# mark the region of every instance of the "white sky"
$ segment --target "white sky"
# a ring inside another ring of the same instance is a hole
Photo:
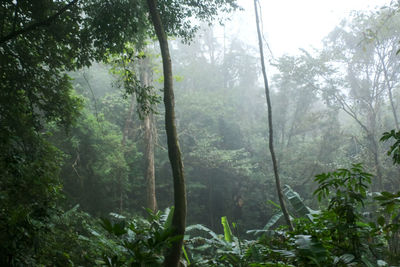
[[[366,10],[385,5],[390,3],[390,0],[259,0],[262,6],[263,26],[263,32],[265,37],[268,42],[274,56],[278,57],[284,54],[296,54],[299,48],[303,48],[308,49],[312,47],[318,48],[321,47],[321,41],[343,18],[348,16],[352,10]],[[230,36],[239,34],[242,39],[253,46],[257,46],[257,38],[256,34],[254,13],[253,0],[239,0],[239,4],[246,10],[231,15],[232,21],[226,23],[226,35]],[[217,35],[223,35],[222,31],[217,30]]]

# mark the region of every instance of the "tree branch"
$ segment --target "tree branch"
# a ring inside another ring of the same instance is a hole
[[[32,31],[39,27],[46,26],[48,26],[72,6],[78,2],[80,0],[72,0],[72,1],[59,10],[58,12],[44,20],[29,25],[22,29],[15,31],[14,29],[12,32],[5,36],[0,38],[0,44],[2,44],[8,41],[17,37],[18,36]]]

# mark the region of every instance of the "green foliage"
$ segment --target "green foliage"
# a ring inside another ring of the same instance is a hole
[[[173,36],[178,36],[182,38],[188,43],[192,39],[200,27],[190,21],[194,19],[210,24],[218,19],[218,14],[226,14],[238,9],[240,9],[235,0],[207,0],[200,2],[177,0],[171,0],[166,2],[158,1],[158,9],[159,9],[163,25],[167,34]],[[223,18],[218,20],[222,22]]]
[[[333,192],[333,196],[329,199],[328,208],[326,211],[322,212],[318,219],[324,221],[328,230],[331,234],[332,242],[331,244],[338,253],[346,253],[351,254],[355,257],[355,261],[359,263],[363,261],[362,255],[369,252],[370,247],[368,243],[369,238],[374,236],[373,228],[367,224],[364,220],[360,209],[364,204],[366,197],[366,191],[371,181],[371,174],[365,172],[360,164],[353,164],[350,169],[340,169],[334,172],[317,175],[315,180],[320,184],[314,194],[317,195],[319,200],[326,198]]]
[[[105,253],[111,253],[117,249],[117,243],[106,236],[106,232],[101,228],[99,222],[88,214],[79,210],[78,205],[67,211],[56,213],[50,218],[46,226],[46,232],[41,234],[41,238],[44,245],[36,254],[39,255],[37,263],[46,266],[50,265],[63,266],[98,266],[97,257]]]
[[[0,144],[0,148],[2,152],[0,156],[0,237],[2,241],[0,247],[0,265],[8,266],[13,265],[30,265],[35,263],[35,259],[36,251],[44,245],[41,235],[46,232],[47,224],[50,216],[56,212],[55,204],[60,195],[60,184],[58,178],[61,162],[61,156],[58,150],[47,142],[43,140],[42,136],[30,131],[24,133],[25,140],[14,136],[11,140],[1,138]]]
[[[95,12],[83,11],[96,1],[53,1],[41,0],[33,2],[29,1],[7,1],[0,2],[1,23],[0,62],[0,75],[1,79],[0,90],[0,148],[2,152],[0,158],[0,189],[1,203],[0,236],[2,240],[1,249],[1,265],[7,266],[14,265],[35,265],[38,260],[39,251],[46,243],[41,237],[50,227],[49,217],[56,212],[56,202],[60,195],[60,184],[59,177],[61,161],[61,153],[46,141],[48,135],[45,128],[48,123],[54,123],[68,128],[74,123],[82,107],[82,100],[71,93],[70,79],[64,72],[89,65],[91,60],[100,56],[96,53],[107,46],[105,39],[111,36],[95,36],[93,31],[87,31]],[[114,38],[110,41],[115,44],[121,43],[121,39]],[[114,29],[111,33],[117,33]]]
[[[180,237],[171,235],[172,232],[171,227],[172,216],[174,209],[166,209],[164,214],[159,211],[155,213],[148,211],[149,219],[137,218],[128,221],[122,216],[116,214],[112,214],[114,217],[113,222],[106,218],[102,219],[102,226],[117,242],[119,249],[108,254],[104,254],[102,264],[106,266],[160,266],[164,259],[164,253],[166,249],[170,247],[173,242]]]
[[[221,224],[223,225],[224,233],[224,237],[226,242],[232,242],[232,233],[226,216],[222,216],[224,217],[221,217]]]
[[[51,139],[65,154],[65,163],[62,169],[61,174],[63,181],[64,191],[69,198],[69,201],[75,204],[79,203],[84,210],[94,214],[106,214],[124,207],[130,187],[128,181],[128,173],[130,169],[129,165],[136,161],[140,155],[133,144],[129,149],[125,150],[121,144],[122,134],[118,127],[109,122],[104,120],[101,112],[97,117],[85,109],[80,117],[79,122],[66,133],[59,129],[54,129],[54,133]]]
[[[253,242],[251,241],[242,240],[232,234],[231,229],[226,217],[222,217],[221,221],[224,231],[224,235],[219,235],[210,229],[200,224],[188,226],[186,229],[185,243],[184,243],[188,253],[191,264],[190,266],[247,266],[246,253],[247,250]],[[190,236],[191,231],[198,234],[195,236]],[[232,223],[233,228],[236,229],[237,225]]]
[[[398,103],[398,58],[394,57],[398,44],[398,17],[396,13],[386,19],[384,10],[373,14],[354,13],[352,21],[345,22],[325,41],[325,50],[310,54],[305,51],[299,56],[285,56],[274,61],[279,72],[274,78],[274,100],[282,104],[275,107],[276,142],[284,181],[288,183],[285,192],[296,226],[294,233],[277,226],[282,215],[263,205],[273,192],[270,168],[266,165],[264,107],[257,84],[256,59],[247,52],[253,49],[237,41],[227,41],[223,63],[217,55],[222,51],[210,30],[193,47],[186,48],[176,42],[172,45],[176,69],[177,111],[188,184],[189,222],[204,223],[188,227],[183,249],[182,264],[198,266],[381,266],[398,264],[400,252],[399,225],[400,192],[372,193],[379,209],[370,202],[368,190],[371,176],[358,165],[317,176],[318,188],[315,194],[321,200],[320,213],[315,213],[305,204],[316,205],[310,194],[313,174],[331,170],[351,160],[367,162],[369,170],[377,174],[379,167],[386,186],[397,183],[398,170],[380,161],[377,133],[386,131],[381,141],[394,141],[388,152],[396,165],[400,162],[399,133],[390,129],[393,125],[388,89],[392,87],[394,103]],[[60,207],[80,203],[83,210],[102,215],[115,211],[137,213],[145,195],[141,163],[141,131],[135,122],[125,148],[120,144],[129,103],[116,94],[108,94],[97,103],[97,98],[110,91],[109,79],[97,68],[90,69],[92,84],[69,71],[90,65],[93,60],[107,60],[128,94],[135,93],[139,103],[155,105],[160,101],[154,89],[139,85],[138,63],[152,57],[141,52],[152,32],[148,19],[146,2],[141,0],[113,1],[88,0],[76,2],[53,21],[0,42],[0,251],[0,266],[122,266],[158,266],[162,261],[164,252],[175,238],[169,235],[172,212],[151,214],[147,220],[136,216],[131,221],[113,213],[112,219],[99,221],[75,207],[65,212]],[[187,1],[157,1],[168,35],[191,40],[199,26],[191,21],[213,22],[218,11],[229,12],[238,8],[234,0]],[[67,5],[69,1],[5,1],[0,4],[0,40],[45,20]],[[163,134],[161,130],[156,154],[157,193],[162,206],[171,202],[172,190]],[[245,233],[237,225],[260,229],[248,233],[266,233],[256,240],[245,240],[238,237]],[[85,96],[94,103],[73,94],[71,83],[79,93],[84,94],[83,88],[93,86]],[[352,118],[353,122],[343,121],[339,108]],[[383,66],[390,72],[389,80],[385,81]],[[225,215],[240,223],[229,225]],[[66,194],[66,201],[60,204],[61,192]],[[379,93],[372,98],[372,87]],[[77,77],[72,82],[68,75]]]
[[[330,195],[331,190],[334,190],[335,196],[330,200],[329,209],[334,209],[339,206],[346,205],[344,206],[351,205],[363,204],[363,201],[366,197],[366,191],[371,181],[372,175],[364,171],[361,164],[352,164],[351,169],[340,169],[334,172],[328,173],[324,173],[317,175],[315,181],[319,183],[319,188],[313,193],[317,195],[319,200],[326,198]]]
[[[292,264],[296,266],[347,266],[351,265],[358,266],[375,266],[375,263],[384,264],[382,250],[384,243],[377,227],[373,222],[368,222],[368,218],[364,216],[363,209],[367,199],[366,188],[370,181],[371,175],[363,171],[361,164],[353,164],[352,169],[340,169],[334,172],[317,175],[316,180],[320,184],[314,194],[319,196],[328,202],[328,207],[312,214],[312,224],[306,214],[294,220],[295,229],[292,233],[281,229],[271,230],[270,228],[282,215],[278,213],[272,217],[263,230],[257,232],[268,232],[268,235],[262,235],[257,242],[248,251],[248,260],[265,261],[272,262],[276,264]],[[298,207],[303,206],[308,210],[311,210],[303,204],[300,204],[301,200],[298,194],[290,189],[286,188],[287,197],[298,200],[290,202]],[[390,199],[395,196],[394,195],[383,194]]]
[[[389,257],[389,262],[398,262],[400,259],[399,255],[400,249],[399,232],[400,234],[400,192],[394,193],[386,192],[382,192],[378,195],[373,198],[378,201],[383,209],[380,213],[381,214],[377,219],[377,223],[382,231],[387,242],[389,247],[388,251]]]
[[[153,63],[151,61],[152,55],[148,52],[140,51],[132,43],[126,44],[122,53],[110,55],[108,62],[112,67],[110,72],[117,77],[117,85],[123,88],[125,92],[124,96],[134,95],[138,104],[137,110],[141,116],[151,113],[156,113],[156,105],[161,102],[161,96],[158,94],[153,86],[145,85],[141,83],[140,76],[145,74],[150,75]]]
[[[395,130],[390,130],[392,131],[383,133],[383,135],[380,140],[381,142],[385,142],[389,140],[394,139],[395,142],[390,146],[390,148],[387,153],[388,156],[392,156],[393,164],[400,164],[400,131],[396,132]]]
[[[285,185],[285,187],[283,191],[286,197],[293,208],[295,212],[295,213],[298,217],[307,218],[311,221],[313,221],[313,214],[317,214],[318,212],[313,210],[305,205],[305,204],[298,193],[293,190],[289,185]]]

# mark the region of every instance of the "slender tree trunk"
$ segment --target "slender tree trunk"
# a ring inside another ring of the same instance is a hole
[[[211,180],[211,176],[212,177],[209,173],[207,180],[208,196],[208,213],[209,221],[211,228],[211,229],[215,229],[214,219],[214,215],[213,208],[214,207],[213,202],[213,184]]]
[[[395,123],[395,127],[398,132],[399,128],[399,124],[397,114],[394,103],[392,93],[392,88],[388,87],[388,91],[390,103],[391,104],[392,112],[394,117]]]
[[[123,208],[123,191],[122,178],[120,174],[119,183],[119,210],[120,214],[122,214]]]
[[[157,6],[157,0],[147,0],[151,17],[160,46],[163,64],[164,82],[165,123],[168,147],[168,153],[173,175],[174,189],[174,201],[175,209],[172,221],[172,232],[174,236],[180,236],[180,238],[173,243],[171,248],[167,251],[164,262],[164,266],[169,267],[178,267],[183,243],[183,236],[185,232],[186,216],[186,193],[183,166],[176,128],[175,121],[174,100],[173,83],[171,57],[169,51],[167,36],[164,29]]]
[[[126,118],[124,127],[123,131],[122,146],[125,147],[127,139],[129,134],[129,130],[131,126],[132,122],[132,119],[134,111],[135,96],[133,93],[131,96],[131,100],[129,109],[128,114]]]
[[[146,175],[145,175],[147,183],[147,207],[153,211],[153,212],[157,211],[157,205],[155,187],[155,178],[154,155],[154,118],[152,113],[146,115],[144,119],[145,137],[145,144],[146,148],[145,149],[146,171]]]
[[[296,123],[298,120],[298,115],[300,112],[300,104],[298,103],[296,103],[296,108],[294,113],[294,117],[289,131],[287,141],[286,148],[287,148],[291,145],[293,134],[294,136],[295,127],[297,126]]]
[[[395,128],[398,132],[399,130],[399,123],[393,99],[392,91],[393,87],[389,80],[389,78],[387,68],[382,55],[379,52],[378,55],[382,65],[384,76],[385,82],[387,87],[389,99],[395,123]]]
[[[144,128],[145,132],[144,136],[145,142],[145,169],[146,167],[145,176],[147,184],[147,208],[151,209],[154,213],[157,209],[157,205],[155,187],[155,178],[154,155],[154,147],[155,135],[154,118],[151,110],[144,116]],[[147,57],[141,60],[140,75],[141,85],[148,88],[151,83],[149,63]]]
[[[379,144],[377,136],[377,111],[378,109],[376,105],[375,107],[370,110],[370,113],[368,117],[368,123],[370,127],[371,131],[367,132],[367,139],[370,143],[370,151],[371,151],[373,155],[373,159],[376,171],[377,184],[375,190],[376,191],[382,191],[383,189],[383,184],[382,171],[380,162],[379,157]]]
[[[373,155],[373,159],[376,171],[377,185],[375,185],[375,191],[382,191],[383,189],[383,182],[381,166],[379,158],[379,146],[374,134],[370,134],[368,137],[369,141],[371,145],[371,151]]]
[[[281,187],[279,175],[278,170],[277,162],[274,150],[273,139],[272,111],[269,88],[264,59],[263,47],[261,35],[257,5],[257,0],[254,0],[254,6],[255,10],[256,22],[258,37],[260,54],[262,70],[265,88],[266,100],[268,108],[268,115],[269,137],[269,148],[272,160],[274,173],[278,196],[281,208],[285,219],[290,230],[293,230],[293,226],[285,203],[284,198]]]
[[[128,114],[126,118],[124,127],[123,131],[123,135],[121,143],[122,144],[122,148],[125,150],[127,139],[129,135],[129,131],[132,124],[132,120],[134,111],[135,95],[133,93],[131,96],[131,100],[129,109]],[[122,178],[120,174],[119,179],[119,209],[120,213],[122,213],[123,207],[123,191]]]

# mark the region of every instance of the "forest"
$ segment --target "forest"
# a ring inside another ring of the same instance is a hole
[[[0,9],[0,266],[153,266],[180,267],[224,266],[241,267],[338,266],[395,267],[400,265],[400,81],[400,2],[394,1],[371,10],[353,11],[329,31],[319,47],[311,49],[300,47],[297,53],[273,56],[264,32],[266,20],[260,7],[270,1],[212,0],[1,0]],[[254,42],[247,42],[237,35],[226,31],[225,24],[243,11],[251,12],[246,22],[254,34]]]

